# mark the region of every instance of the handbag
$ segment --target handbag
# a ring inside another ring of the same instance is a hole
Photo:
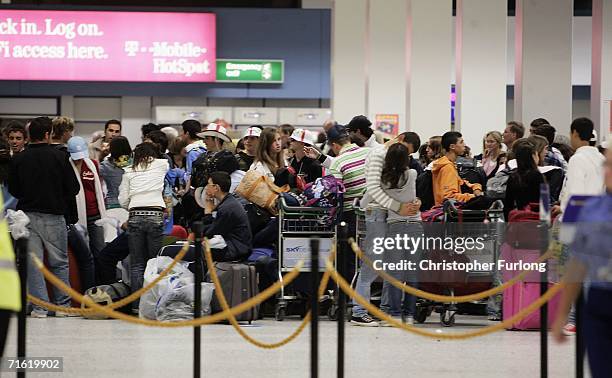
[[[277,215],[278,211],[276,207],[276,202],[280,193],[286,192],[290,189],[288,185],[281,187],[276,186],[269,178],[256,171],[247,171],[244,177],[238,186],[235,192],[247,200],[269,211],[273,215]]]

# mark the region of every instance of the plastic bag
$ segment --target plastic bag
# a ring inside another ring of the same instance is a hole
[[[23,238],[29,238],[30,234],[29,230],[27,229],[27,225],[31,222],[27,216],[22,210],[16,211],[8,209],[6,215],[6,217],[11,235],[14,240],[17,240]]]
[[[193,318],[194,306],[194,292],[195,284],[192,283],[187,285],[171,289],[162,296],[158,302],[156,308],[156,316],[158,321],[173,321],[188,320]],[[211,303],[214,290],[214,284],[202,282],[201,287],[201,312],[203,316],[211,314]]]
[[[140,299],[139,310],[139,316],[143,318],[154,320],[156,319],[155,311],[157,303],[161,297],[173,287],[178,287],[193,283],[193,275],[187,267],[187,263],[183,262],[179,262],[173,268],[170,273],[150,290],[144,293]],[[144,274],[143,286],[147,285],[156,279],[159,275],[174,259],[166,256],[159,256],[148,261]]]

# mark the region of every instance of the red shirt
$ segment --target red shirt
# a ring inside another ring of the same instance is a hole
[[[88,217],[98,215],[100,214],[98,207],[98,203],[96,198],[95,181],[95,176],[98,176],[97,169],[97,163],[98,162],[94,161],[94,165],[96,166],[96,173],[92,172],[84,161],[83,161],[81,165],[81,180],[84,192],[85,199],[86,205],[86,214]]]

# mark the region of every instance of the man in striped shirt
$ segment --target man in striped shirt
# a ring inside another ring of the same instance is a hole
[[[354,212],[353,205],[354,200],[362,197],[366,187],[365,170],[365,162],[370,149],[366,147],[361,148],[355,144],[350,142],[350,138],[345,126],[340,125],[336,125],[329,129],[327,133],[328,144],[337,156],[333,161],[330,167],[331,174],[343,181],[346,191],[344,195],[344,212]]]
[[[335,125],[328,129],[326,133],[329,147],[336,155],[329,168],[331,174],[342,181],[346,189],[343,200],[343,208],[342,219],[348,226],[348,235],[353,237],[356,233],[356,217],[353,204],[363,196],[366,187],[365,172],[365,162],[370,149],[365,147],[360,147],[355,144],[350,142],[350,137],[344,125]],[[345,278],[349,280],[353,278],[355,258],[347,257],[347,271],[342,273]]]

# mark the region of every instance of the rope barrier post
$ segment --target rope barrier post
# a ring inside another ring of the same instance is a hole
[[[338,314],[337,316],[338,328],[337,367],[337,378],[344,378],[345,331],[346,298],[346,294],[338,287]],[[338,236],[337,261],[339,269],[339,274],[343,277],[347,275],[347,270],[348,254],[349,250],[347,237],[348,229],[347,223],[343,221],[340,224]]]
[[[26,331],[27,289],[27,277],[28,257],[27,250],[28,240],[25,238],[17,239],[15,244],[17,251],[18,267],[18,271],[20,279],[21,301],[21,310],[18,315],[17,348],[17,355],[20,360],[26,357],[26,345],[27,335]],[[17,374],[17,378],[25,378],[25,370],[21,369]]]
[[[575,336],[576,340],[576,359],[575,366],[576,370],[575,374],[576,378],[583,378],[584,374],[584,361],[585,349],[583,336],[581,331],[583,311],[582,307],[584,298],[582,289],[581,289],[578,297],[575,304],[575,320],[576,332]]]
[[[311,307],[310,305],[312,319],[311,324],[311,378],[318,378],[318,331],[319,309],[318,301],[319,301],[318,295],[319,281],[319,240],[315,238],[310,240],[311,260]]]
[[[541,247],[540,256],[542,256],[547,252],[549,244],[550,208],[550,193],[548,184],[545,183],[540,185],[540,231]],[[548,303],[545,303],[540,309],[540,357],[541,369],[540,374],[541,378],[546,378],[548,375]],[[540,296],[542,296],[548,291],[548,265],[541,274],[540,291]]]
[[[202,222],[195,222],[193,225],[193,229],[195,236],[195,275],[194,298],[194,319],[200,318],[202,306],[201,303],[201,286],[203,279],[202,241],[203,226]],[[194,351],[193,372],[194,378],[199,378],[201,375],[201,326],[194,326]]]

